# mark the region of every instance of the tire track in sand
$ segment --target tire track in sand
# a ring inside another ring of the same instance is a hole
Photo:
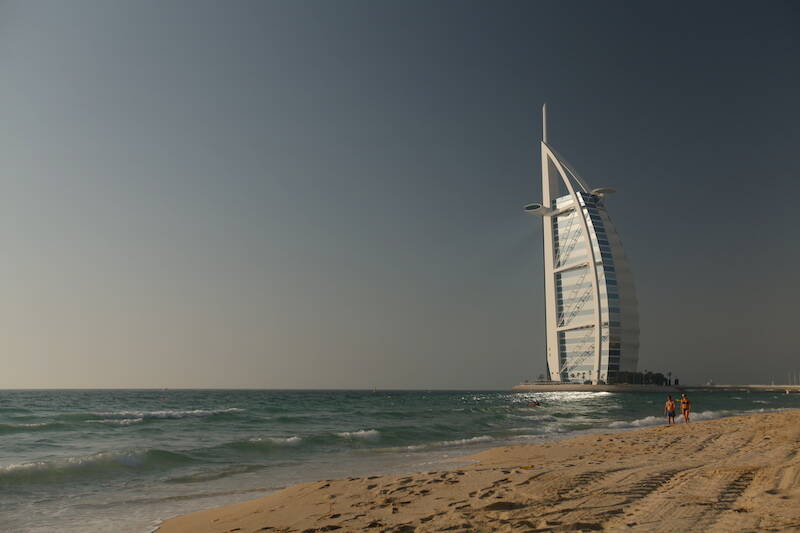
[[[706,531],[720,519],[722,514],[732,509],[737,501],[750,485],[755,475],[754,470],[718,471],[709,472],[701,469],[692,469],[681,475],[677,474],[669,481],[662,484],[645,498],[637,499],[638,503],[627,509],[624,517],[621,516],[605,524],[605,528],[609,531],[661,532],[684,531]],[[702,492],[698,491],[696,487],[703,487]]]

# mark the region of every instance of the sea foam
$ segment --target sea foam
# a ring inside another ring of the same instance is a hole
[[[105,419],[94,419],[86,420],[86,422],[91,423],[95,423],[125,426],[142,422],[145,420],[142,416],[137,418]]]
[[[150,419],[174,419],[204,417],[208,417],[217,415],[242,412],[245,409],[237,408],[226,408],[222,409],[214,409],[206,410],[202,409],[188,410],[167,410],[145,411],[119,411],[103,412],[75,413],[71,416],[77,416],[86,415],[94,417],[101,417],[104,419],[133,419],[137,418]]]
[[[468,438],[440,441],[417,445],[412,445],[404,447],[394,448],[388,449],[392,451],[401,450],[416,451],[428,449],[442,448],[455,447],[494,441],[493,437],[485,435]]]
[[[300,437],[296,436],[291,436],[289,437],[257,437],[249,439],[248,438],[248,442],[257,443],[265,443],[279,445],[285,445],[292,446],[300,444],[304,440]]]
[[[63,429],[64,425],[58,422],[38,422],[34,423],[0,423],[0,434],[7,433],[17,433],[38,431],[54,429]]]
[[[366,430],[360,430],[349,432],[340,432],[335,434],[341,438],[348,439],[363,439],[372,440],[376,439],[380,437],[380,431],[373,429]]]
[[[779,411],[783,409],[755,409],[744,411],[728,411],[730,410],[716,411],[710,410],[699,412],[692,412],[690,415],[690,422],[695,421],[710,420],[728,417],[759,413]],[[630,428],[646,427],[666,424],[666,416],[649,416],[631,421],[618,421],[610,423],[608,427],[617,429]],[[684,423],[681,413],[676,413],[676,423],[680,425]]]

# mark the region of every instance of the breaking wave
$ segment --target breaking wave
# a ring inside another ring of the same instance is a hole
[[[83,478],[91,478],[115,475],[122,471],[149,470],[158,470],[191,464],[196,461],[185,454],[158,449],[134,450],[122,452],[104,452],[83,456],[68,457],[59,460],[12,464],[0,468],[0,486],[13,486],[25,483],[41,483],[68,482]]]
[[[294,446],[299,444],[304,440],[300,437],[296,436],[291,436],[289,437],[258,437],[250,439],[245,442],[253,442],[260,443],[258,442],[268,443],[276,445],[283,445]]]
[[[201,418],[243,412],[245,409],[237,408],[227,408],[223,409],[170,410],[140,411],[133,410],[101,412],[90,412],[70,413],[58,415],[58,419],[72,420],[97,421],[97,419],[105,420],[124,419],[168,419]]]
[[[694,411],[690,416],[690,422],[695,421],[710,420],[734,416],[738,416],[758,413],[775,412],[783,410],[778,408],[774,409],[765,409],[757,409],[742,411],[728,411],[730,410],[716,411],[711,410],[695,413]],[[665,424],[666,416],[649,416],[643,418],[632,420],[634,421],[619,421],[610,423],[608,427],[617,429],[647,427]],[[680,413],[676,413],[676,423],[680,424],[684,423]]]
[[[23,423],[9,422],[0,423],[0,435],[4,434],[28,432],[79,429],[76,424],[90,423],[117,426],[127,426],[147,421],[195,418],[204,418],[241,413],[245,409],[235,408],[224,408],[226,409],[168,410],[140,411],[96,411],[61,413],[40,421]]]
[[[373,429],[367,430],[361,430],[349,432],[344,432],[336,433],[336,435],[342,438],[347,439],[363,439],[372,440],[376,439],[380,437],[380,431]]]
[[[496,439],[488,435],[483,435],[474,437],[459,439],[439,441],[415,445],[401,446],[386,448],[374,449],[378,452],[419,451],[434,449],[466,446],[494,441]]]
[[[137,423],[143,422],[145,418],[141,417],[136,418],[106,419],[94,419],[86,420],[86,422],[91,423],[95,423],[115,425],[125,426]]]
[[[36,423],[0,423],[0,434],[8,434],[26,432],[42,431],[47,430],[62,429],[66,428],[64,424],[57,422],[38,422]]]
[[[649,416],[631,421],[619,421],[610,423],[608,427],[621,429],[626,428],[636,428],[653,426],[665,424],[666,416]],[[696,421],[722,418],[728,416],[732,416],[735,412],[727,411],[704,411],[697,413],[692,413],[690,420]],[[680,424],[684,423],[680,413],[676,413],[676,423]]]

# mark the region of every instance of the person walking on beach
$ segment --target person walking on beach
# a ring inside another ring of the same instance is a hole
[[[665,412],[667,416],[668,420],[668,425],[675,423],[675,411],[676,405],[671,395],[669,395],[665,404]]]
[[[680,401],[682,413],[683,414],[684,422],[687,423],[689,422],[689,418],[691,407],[691,403],[685,393],[682,393]]]

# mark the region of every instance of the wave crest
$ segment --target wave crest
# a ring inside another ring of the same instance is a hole
[[[223,409],[206,409],[184,410],[156,410],[152,411],[136,410],[86,412],[68,413],[59,415],[58,418],[72,420],[79,420],[96,422],[98,419],[105,420],[134,419],[168,419],[201,418],[243,412],[245,409],[237,408],[225,408]]]
[[[8,485],[12,486],[23,483],[47,483],[63,481],[69,482],[77,478],[98,477],[113,475],[120,471],[141,470],[157,470],[190,464],[195,461],[190,457],[179,453],[158,449],[149,449],[118,452],[102,452],[85,456],[68,457],[51,461],[42,461],[12,464],[0,468],[0,486]]]
[[[494,441],[495,439],[487,434],[475,437],[451,440],[439,441],[415,445],[402,446],[378,449],[375,449],[376,452],[398,452],[417,451],[433,449],[456,447]]]
[[[44,429],[50,429],[59,427],[63,424],[56,422],[29,422],[31,423],[21,424],[8,423],[0,424],[0,434],[5,433],[15,433],[25,431],[40,431]]]
[[[775,410],[765,409],[758,409],[746,411],[712,411],[692,412],[690,416],[690,421],[712,420],[732,416],[744,415],[759,412],[769,412]],[[666,423],[666,416],[649,416],[631,421],[619,421],[610,423],[609,427],[617,429],[628,428],[648,427],[651,426],[662,425]],[[676,423],[684,424],[682,417],[679,412],[676,417]]]
[[[56,429],[60,429],[64,427],[64,425],[58,422],[38,422],[34,423],[0,423],[0,434],[4,434],[39,431]]]
[[[288,437],[259,437],[253,438],[248,440],[248,442],[266,442],[278,445],[287,445],[291,446],[300,444],[303,439],[297,436],[292,436]]]
[[[143,416],[138,418],[106,419],[94,419],[86,420],[86,422],[91,423],[95,423],[115,425],[125,426],[137,423],[144,422]]]
[[[304,439],[298,436],[291,436],[287,437],[255,437],[244,440],[231,441],[218,446],[222,448],[232,449],[239,453],[249,452],[250,453],[256,452],[260,454],[267,453],[271,453],[283,449],[287,449],[297,447],[305,444]]]
[[[350,440],[355,439],[359,439],[372,440],[376,439],[380,437],[380,431],[373,429],[366,430],[360,430],[349,432],[340,432],[335,434],[342,438]]]
[[[120,418],[167,419],[196,418],[201,418],[225,414],[243,412],[245,409],[237,408],[225,408],[223,409],[214,409],[206,410],[202,409],[190,410],[170,410],[148,411],[122,411],[116,412],[98,413],[98,416],[104,416],[109,419]]]

